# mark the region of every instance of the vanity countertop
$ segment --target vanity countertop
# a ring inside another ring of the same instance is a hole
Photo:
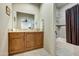
[[[15,30],[13,31],[7,31],[10,32],[44,32],[41,30]]]

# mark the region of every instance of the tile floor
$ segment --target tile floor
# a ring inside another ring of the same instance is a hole
[[[14,55],[15,56],[52,56],[43,48],[39,49],[38,49],[26,52]]]
[[[73,54],[73,48],[71,44],[65,43],[67,42],[63,40],[66,40],[62,38],[57,38],[56,41],[56,56],[72,56]]]
[[[67,40],[63,38],[57,38],[56,41],[56,56],[75,56],[73,55],[79,56],[79,52],[78,54],[79,50],[79,47],[75,45],[68,43],[64,40]]]

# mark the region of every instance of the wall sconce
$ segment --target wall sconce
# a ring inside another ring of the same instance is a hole
[[[10,9],[7,5],[6,7],[6,13],[9,17],[10,15]]]

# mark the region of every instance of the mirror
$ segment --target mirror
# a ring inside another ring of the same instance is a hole
[[[34,27],[34,15],[25,13],[19,12],[17,12],[17,29],[22,29],[26,30],[27,29],[33,29]]]

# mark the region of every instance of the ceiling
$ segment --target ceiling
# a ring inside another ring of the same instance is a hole
[[[55,3],[55,4],[57,8],[61,8],[67,4],[69,3]]]

